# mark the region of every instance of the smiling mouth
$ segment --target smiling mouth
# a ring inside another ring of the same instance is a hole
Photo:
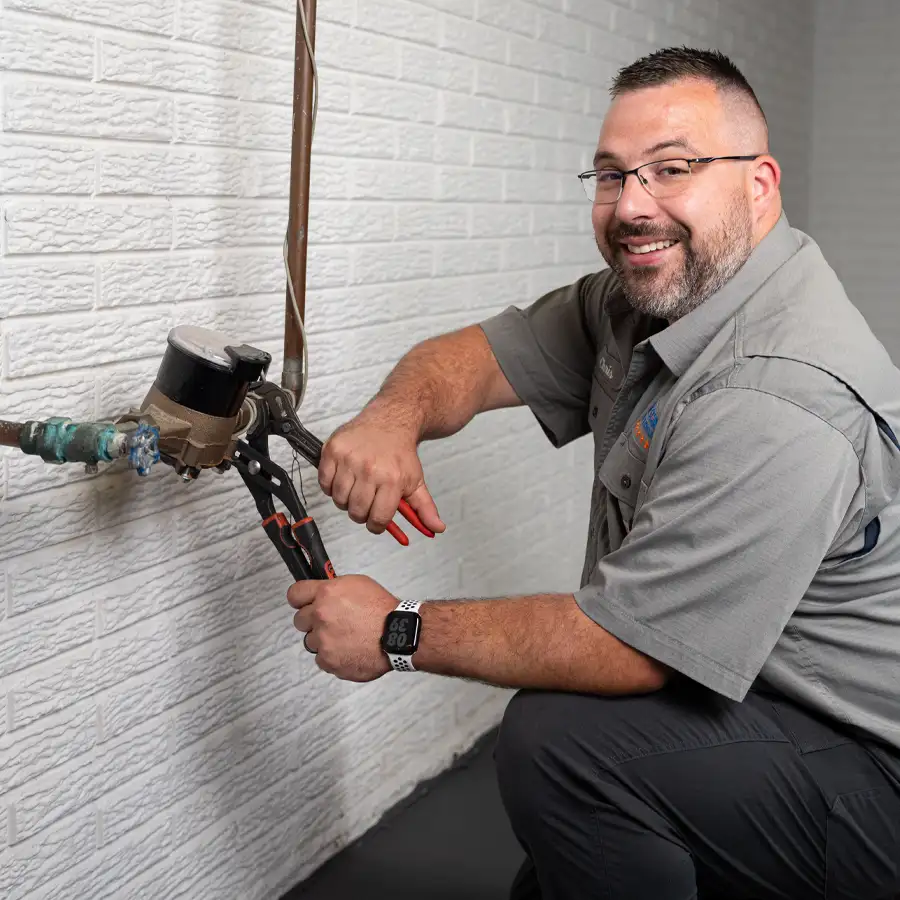
[[[668,239],[649,243],[635,243],[621,242],[629,253],[640,255],[666,249],[679,242],[675,240]]]
[[[650,241],[643,239],[632,239],[639,242],[620,241],[622,256],[632,269],[654,269],[664,264],[673,248],[679,244],[679,240],[669,239]]]

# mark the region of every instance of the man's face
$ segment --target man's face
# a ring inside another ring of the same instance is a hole
[[[722,161],[694,166],[686,192],[663,200],[651,196],[634,174],[627,177],[618,204],[594,204],[592,218],[596,241],[602,256],[619,277],[628,301],[638,310],[673,321],[687,314],[723,286],[744,263],[752,250],[753,223],[746,163]],[[623,170],[663,159],[752,154],[763,148],[740,146],[713,84],[697,81],[681,81],[674,84],[642,89],[621,95],[613,101],[602,128],[595,168],[611,167]],[[667,248],[644,252],[649,244],[661,241],[676,242]]]

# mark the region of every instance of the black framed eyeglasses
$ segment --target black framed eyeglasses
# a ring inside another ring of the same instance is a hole
[[[751,155],[703,157],[687,159],[668,159],[647,163],[625,172],[610,166],[581,173],[578,177],[590,201],[595,204],[616,204],[622,193],[627,175],[634,174],[650,195],[657,199],[668,199],[684,192],[690,184],[693,166],[722,160],[739,161],[750,161],[758,159],[762,154]]]

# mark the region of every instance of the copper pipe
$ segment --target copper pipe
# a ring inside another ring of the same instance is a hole
[[[19,438],[21,433],[25,426],[21,423],[0,420],[0,445],[4,446],[19,447]]]
[[[293,103],[292,147],[287,252],[288,265],[300,315],[305,318],[307,251],[312,125],[313,70],[304,38],[299,9],[296,15],[294,88]],[[294,393],[295,404],[299,399],[303,376],[302,368],[303,346],[300,325],[295,321],[290,293],[286,286],[286,305],[282,386]],[[311,46],[315,48],[316,0],[298,0],[303,3]]]

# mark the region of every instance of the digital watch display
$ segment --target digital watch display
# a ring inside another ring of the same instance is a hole
[[[387,615],[381,639],[382,650],[386,653],[394,670],[408,672],[416,671],[411,658],[418,648],[421,631],[421,617],[419,613],[420,601],[404,600]]]

